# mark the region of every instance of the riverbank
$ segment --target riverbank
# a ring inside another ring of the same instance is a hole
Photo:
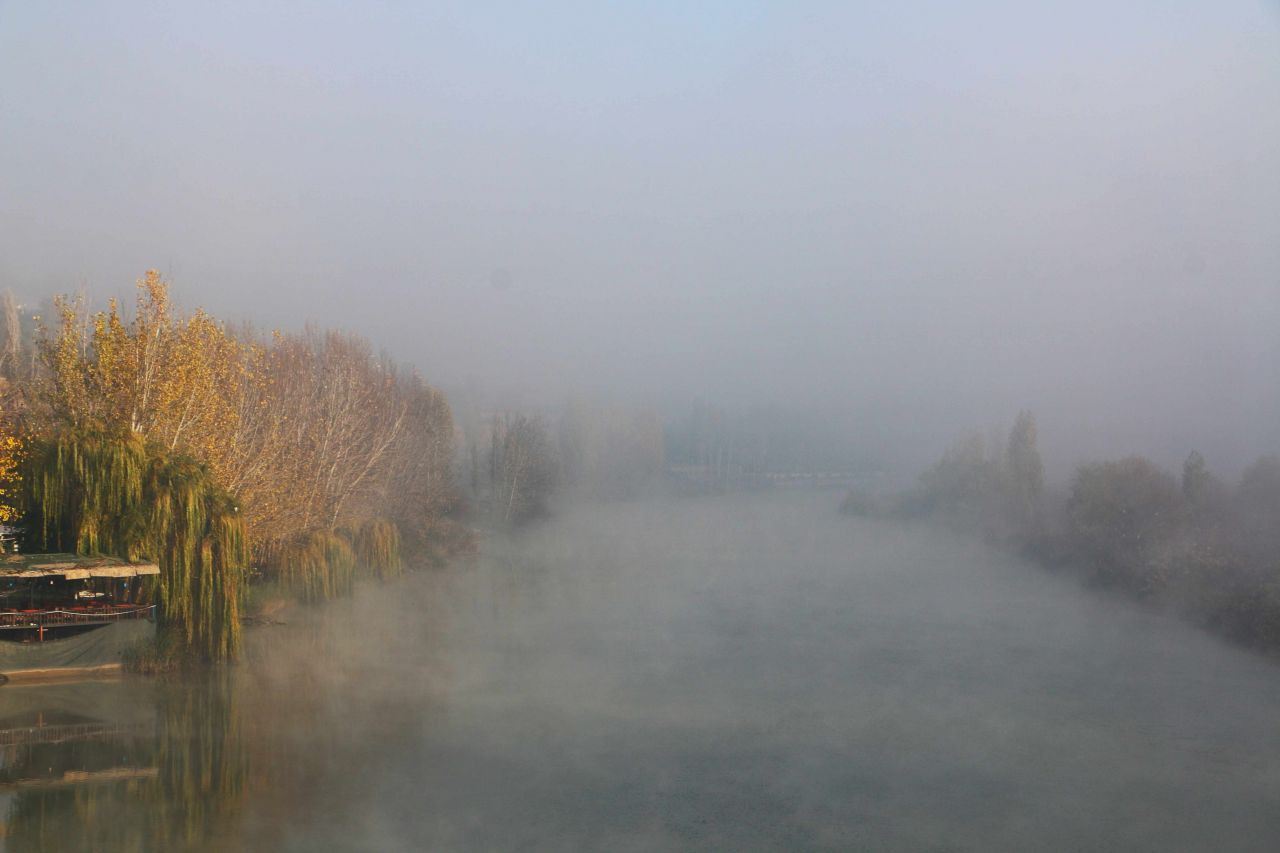
[[[53,707],[90,718],[115,749],[111,763],[70,740],[54,747],[56,771],[157,767],[156,779],[79,785],[75,801],[32,787],[8,804],[10,834],[31,837],[33,813],[90,849],[110,851],[167,839],[188,849],[891,849],[1203,849],[1270,852],[1280,792],[1269,756],[1280,753],[1277,670],[1171,618],[1101,595],[966,535],[835,514],[829,493],[776,493],[570,506],[544,522],[485,539],[473,564],[358,585],[351,597],[290,613],[284,625],[248,630],[241,663],[156,679],[124,679],[129,698],[145,706],[108,716],[94,710],[125,687],[75,685],[75,696],[25,693],[24,708]]]
[[[1179,478],[1140,455],[1079,465],[1066,489],[1046,488],[1037,442],[1037,423],[1029,411],[1018,415],[1005,443],[972,433],[954,442],[936,463],[921,474],[914,488],[895,494],[849,493],[841,508],[846,514],[941,524],[977,535],[1056,571],[1073,574],[1091,586],[1182,615],[1186,619],[1233,642],[1276,657],[1280,656],[1280,483],[1280,456],[1263,456],[1245,470],[1238,483],[1229,484],[1215,476],[1200,453],[1190,452]]]

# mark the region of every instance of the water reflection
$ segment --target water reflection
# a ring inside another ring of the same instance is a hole
[[[200,684],[123,679],[68,685],[6,686],[0,702],[0,803],[4,851],[51,851],[188,849],[214,837],[241,805],[248,767],[231,680],[223,677]]]
[[[71,684],[5,685],[0,696],[0,851],[281,849],[297,831],[349,813],[349,803],[363,794],[365,774],[429,726],[435,694],[448,669],[434,666],[434,650],[447,619],[397,599],[393,585],[362,590],[353,598],[324,608],[295,608],[286,625],[250,631],[244,665],[161,679],[123,677]],[[449,582],[444,575],[414,581],[420,595],[422,586]]]
[[[844,520],[816,498],[762,496],[665,505],[636,504],[577,510],[506,542],[489,541],[475,566],[361,589],[352,599],[288,614],[285,625],[250,631],[245,664],[177,681],[123,680],[90,685],[0,688],[0,814],[3,850],[840,849],[1221,849],[1273,851],[1280,836],[1280,682],[1275,665],[1228,647],[1178,621],[1095,597],[1080,587],[973,543],[905,528]]]

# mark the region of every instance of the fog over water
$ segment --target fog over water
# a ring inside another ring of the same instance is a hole
[[[195,672],[46,686],[0,685],[0,850],[1280,850],[1280,456],[1280,345],[1280,5],[1259,0],[1014,3],[735,2],[500,6],[447,2],[0,2],[0,295],[0,439],[0,510],[18,499],[6,467],[29,448],[106,423],[209,464],[207,503],[245,520],[253,558],[232,558],[235,524],[201,551],[200,608],[233,639],[240,570],[249,561],[244,660]],[[94,307],[122,297],[126,325],[90,340],[68,321],[53,383],[32,333],[54,294],[83,290]],[[80,481],[39,468],[45,504],[82,528],[65,541],[134,543],[141,517],[104,498],[93,521],[72,517]],[[151,268],[180,319],[202,306],[219,322],[184,336],[128,324],[136,280]],[[9,608],[10,626],[44,640],[28,609]],[[182,650],[161,644],[142,661],[163,669]],[[146,515],[169,544],[178,511]],[[363,576],[396,573],[399,542],[413,570],[382,584]]]
[[[511,540],[490,539],[473,567],[414,575],[252,634],[250,660],[230,674],[179,683],[142,681],[129,688],[160,754],[160,783],[121,797],[111,785],[81,787],[73,800],[44,793],[48,839],[96,839],[95,850],[128,825],[146,842],[184,818],[180,768],[213,768],[213,795],[205,788],[197,848],[312,850],[528,849],[1271,850],[1280,828],[1280,725],[1274,664],[1215,640],[1178,620],[1108,599],[964,537],[834,514],[829,494],[789,493],[579,508]],[[10,815],[9,840],[17,845],[31,827]],[[36,687],[5,693],[38,705]],[[109,701],[81,713],[108,714]]]
[[[446,849],[994,849],[1271,849],[1280,827],[1278,684],[1272,665],[1211,640],[1178,622],[1106,600],[975,543],[909,528],[840,518],[829,511],[829,495],[801,494],[580,509],[511,543],[492,543],[474,573],[441,578],[427,598],[442,611],[430,657],[413,642],[373,656],[387,696],[416,704],[419,689],[432,696],[415,738],[391,734],[386,756],[365,754],[367,717],[349,732],[353,760],[375,763],[350,775],[344,761],[326,766],[355,801],[290,839],[303,849],[327,837],[373,838],[410,850],[423,838]],[[352,606],[370,617],[393,598],[413,610],[417,600],[379,591]],[[345,681],[332,702],[360,707]]]

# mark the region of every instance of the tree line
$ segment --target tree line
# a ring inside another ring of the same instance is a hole
[[[842,508],[848,513],[905,518],[931,518],[980,533],[1048,566],[1077,573],[1089,582],[1117,593],[1170,608],[1214,632],[1245,644],[1273,652],[1280,651],[1280,457],[1267,454],[1248,467],[1238,482],[1228,483],[1213,474],[1199,452],[1191,451],[1178,475],[1139,455],[1078,465],[1065,493],[1046,490],[1034,416],[1020,412],[1004,443],[971,433],[953,444],[908,493],[886,497],[850,493]]]
[[[56,297],[51,315],[38,318],[27,340],[11,294],[0,300],[0,518],[23,521],[29,548],[105,553],[160,561],[159,603],[167,625],[187,648],[212,659],[235,655],[240,611],[251,567],[266,581],[313,599],[341,594],[359,573],[386,574],[399,571],[401,546],[434,553],[466,543],[449,517],[460,501],[454,481],[454,423],[448,400],[417,373],[394,364],[354,334],[321,329],[265,334],[223,323],[202,310],[182,315],[172,307],[166,282],[153,270],[138,282],[136,306],[129,319],[113,300],[101,311],[90,311],[83,297]]]
[[[578,397],[568,400],[556,415],[520,412],[476,414],[463,434],[466,495],[478,516],[486,515],[497,524],[518,524],[547,515],[557,497],[596,500],[632,499],[649,493],[662,484],[666,471],[662,423],[653,411]]]

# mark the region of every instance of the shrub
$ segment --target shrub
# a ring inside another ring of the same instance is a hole
[[[1070,542],[1074,551],[1091,564],[1100,580],[1128,587],[1138,592],[1151,592],[1166,580],[1154,560],[1156,549],[1177,527],[1183,517],[1181,489],[1175,478],[1145,458],[1131,456],[1120,460],[1084,465],[1077,470],[1067,506]]]

